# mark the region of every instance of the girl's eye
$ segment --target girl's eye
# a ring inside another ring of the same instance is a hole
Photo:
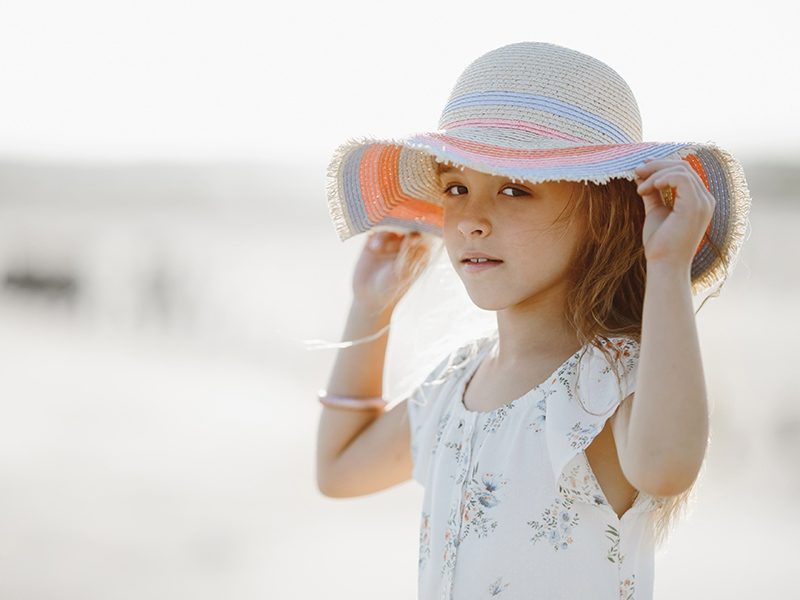
[[[508,186],[504,188],[504,192],[506,190],[511,190],[515,192],[518,192],[518,195],[515,195],[511,194],[512,198],[513,197],[518,197],[528,195],[528,193],[520,189]],[[506,194],[506,195],[510,195],[510,194]]]
[[[503,189],[503,194],[511,197],[519,197],[529,195],[528,193],[520,189],[508,186]],[[457,184],[453,184],[446,187],[444,193],[448,195],[462,195],[461,193],[457,194],[450,194],[449,191],[455,188],[465,188],[465,186]],[[515,194],[505,194],[505,190],[510,190],[517,193]]]
[[[444,193],[450,195],[455,195],[453,194],[449,194],[449,190],[453,189],[454,188],[465,188],[465,186],[456,184],[452,184],[452,185],[446,187],[444,191]],[[460,194],[454,194],[457,195],[462,195]]]

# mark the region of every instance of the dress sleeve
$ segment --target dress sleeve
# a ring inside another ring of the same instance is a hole
[[[633,338],[610,338],[610,353],[617,361],[616,368],[620,377],[618,381],[614,371],[602,352],[593,346],[554,383],[554,388],[546,399],[545,437],[557,494],[564,469],[576,455],[582,452],[602,430],[607,420],[614,412],[622,400],[635,390],[639,353],[639,345]]]
[[[413,465],[412,478],[423,486],[427,484],[430,461],[450,413],[446,410],[453,385],[459,374],[463,372],[462,366],[468,358],[471,345],[467,344],[446,355],[413,392],[407,401],[407,411],[409,423]]]

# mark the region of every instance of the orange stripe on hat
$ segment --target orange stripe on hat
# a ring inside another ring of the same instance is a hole
[[[373,144],[362,155],[359,173],[361,191],[368,219],[374,223],[378,223],[388,216],[409,221],[420,220],[442,227],[443,220],[441,207],[426,201],[404,194],[399,182],[399,163],[401,147],[383,144]]]
[[[393,210],[399,204],[405,200],[409,200],[411,198],[404,195],[399,185],[399,166],[400,148],[393,146],[382,146],[382,151],[379,158],[379,167],[380,187],[387,201],[386,204],[387,213],[392,214]]]
[[[375,224],[382,219],[386,213],[386,209],[382,201],[383,197],[381,193],[380,184],[379,160],[382,149],[381,145],[372,145],[366,149],[362,156],[359,168],[359,176],[362,196],[368,219]]]
[[[397,146],[388,146],[382,156],[382,160],[383,187],[386,191],[388,197],[398,201],[392,203],[389,215],[395,218],[410,220],[418,219],[435,225],[440,228],[443,226],[443,213],[441,207],[427,201],[407,195],[402,190],[399,177],[401,148]]]
[[[700,160],[695,155],[688,155],[682,159],[687,161],[695,172],[699,175],[706,189],[710,192],[710,187],[707,174],[704,169]],[[711,233],[712,219],[709,223],[701,241],[695,253],[696,256],[705,245],[707,240]]]

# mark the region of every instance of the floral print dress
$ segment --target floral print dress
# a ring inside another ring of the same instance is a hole
[[[639,345],[631,338],[609,338],[614,356],[618,356],[621,387],[604,355],[590,344],[567,359],[546,380],[508,404],[491,411],[471,411],[462,403],[465,388],[483,358],[497,343],[497,333],[477,340],[477,352],[470,355],[466,344],[444,359],[408,399],[414,479],[425,487],[419,534],[419,600],[536,599],[651,600],[654,580],[654,541],[650,518],[664,500],[639,492],[632,506],[619,518],[605,497],[584,452],[623,398],[634,391]],[[447,370],[451,360],[462,367]]]

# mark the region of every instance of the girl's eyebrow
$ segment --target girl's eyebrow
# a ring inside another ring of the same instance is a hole
[[[438,163],[438,165],[437,170],[439,174],[443,174],[445,173],[460,170],[458,169],[457,169],[451,165],[443,165],[442,163]]]

